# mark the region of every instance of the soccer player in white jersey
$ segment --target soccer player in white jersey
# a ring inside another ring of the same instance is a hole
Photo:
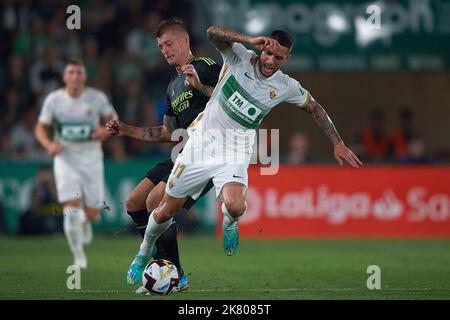
[[[99,220],[101,208],[104,204],[104,176],[102,142],[107,139],[110,135],[103,124],[112,119],[117,119],[117,114],[104,93],[98,90],[86,86],[87,77],[85,67],[82,61],[76,57],[68,61],[65,67],[63,75],[64,87],[50,93],[45,99],[35,129],[35,135],[37,139],[50,155],[54,156],[54,162],[53,166],[59,202],[63,205],[64,223],[63,221],[64,232],[71,250],[74,256],[74,264],[82,268],[87,268],[87,260],[84,250],[84,246],[92,241],[92,228],[91,223]],[[48,130],[51,125],[55,128],[55,136],[52,140],[49,136]]]
[[[158,207],[154,210],[149,218],[144,240],[127,273],[127,277],[132,279],[141,272],[150,258],[150,253],[158,236],[168,228],[175,213],[183,204],[187,195],[196,198],[209,179],[213,179],[217,196],[222,198],[223,221],[222,225],[224,250],[228,256],[235,253],[239,243],[237,221],[246,212],[247,171],[256,129],[265,115],[273,108],[283,102],[287,102],[299,107],[310,114],[330,139],[334,147],[334,157],[341,166],[344,160],[354,167],[363,165],[353,152],[346,147],[324,109],[313,98],[307,90],[302,87],[298,81],[278,70],[289,58],[293,43],[292,35],[283,30],[274,30],[270,37],[251,37],[223,27],[210,27],[207,32],[208,37],[221,53],[224,62],[218,82],[204,112],[197,117],[190,129],[190,138],[177,159],[168,181],[163,199]],[[210,149],[208,144],[220,142],[225,152],[211,153],[221,149]],[[249,44],[261,51],[260,57],[242,45]],[[227,156],[230,151],[237,154],[238,161],[231,161]]]

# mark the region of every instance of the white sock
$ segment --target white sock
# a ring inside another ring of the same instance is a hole
[[[174,218],[170,218],[169,220],[165,221],[160,224],[156,223],[153,214],[154,210],[153,210],[148,220],[147,229],[146,227],[145,235],[140,247],[140,254],[145,256],[150,257],[155,243],[159,236],[167,230],[171,224]]]
[[[223,215],[223,219],[222,223],[225,227],[229,227],[235,224],[242,216],[245,212],[239,216],[237,217],[232,217],[227,210],[224,202],[223,201],[221,208]]]
[[[83,210],[78,207],[64,207],[63,211],[64,215],[63,227],[65,235],[72,253],[76,255],[83,253],[83,247],[82,238],[83,234],[82,229],[82,225],[84,218]]]
[[[82,219],[81,223],[82,227],[82,243],[83,245],[87,245],[91,243],[93,238],[92,221],[88,218],[84,209],[85,208],[79,208],[80,211]]]

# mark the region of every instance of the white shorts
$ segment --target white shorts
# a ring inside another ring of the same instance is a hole
[[[105,192],[104,183],[104,172],[103,161],[97,161],[87,166],[74,165],[74,164],[59,156],[54,157],[54,173],[58,197],[58,201],[61,203],[71,200],[78,199],[82,199],[85,206],[99,209],[103,207],[104,196]]]
[[[220,197],[223,186],[227,183],[234,182],[241,183],[248,189],[248,176],[247,171],[248,167],[248,163],[227,162],[218,163],[214,161],[207,161],[193,162],[188,159],[191,151],[196,148],[191,142],[191,138],[186,144],[182,152],[178,156],[167,182],[165,192],[171,196],[177,198],[184,198],[190,195],[193,199],[197,199],[208,182],[212,179],[215,187],[216,197]],[[198,153],[202,150],[196,150]]]

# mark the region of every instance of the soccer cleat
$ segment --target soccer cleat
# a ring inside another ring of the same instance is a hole
[[[146,294],[150,292],[143,286],[141,286],[137,289],[136,289],[135,293],[138,294]]]
[[[87,267],[87,260],[86,256],[84,252],[81,252],[74,255],[74,265],[76,265],[81,269],[86,269]]]
[[[236,252],[239,245],[239,238],[238,225],[237,223],[233,223],[232,225],[227,227],[224,225],[222,225],[223,233],[223,245],[224,251],[227,255],[228,256],[234,255]]]
[[[181,291],[180,292],[188,289],[189,285],[189,282],[187,277],[185,273],[183,273],[183,274],[180,278],[178,289],[177,291]]]
[[[126,281],[129,285],[134,285],[140,283],[142,280],[142,275],[144,270],[150,259],[150,257],[145,256],[138,253],[135,257],[127,272]]]

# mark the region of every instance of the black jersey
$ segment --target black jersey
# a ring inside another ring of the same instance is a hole
[[[175,116],[176,118],[178,128],[182,128],[186,129],[198,115],[199,113],[203,111],[209,99],[210,98],[188,84],[185,73],[178,73],[171,81],[168,86],[167,91],[166,111],[164,115],[171,116]],[[186,64],[192,64],[194,67],[202,84],[214,87],[217,83],[221,67],[213,59],[206,57],[194,57]]]

